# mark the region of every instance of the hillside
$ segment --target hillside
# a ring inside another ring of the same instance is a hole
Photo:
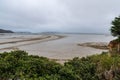
[[[15,33],[12,31],[8,30],[0,29],[0,33]]]

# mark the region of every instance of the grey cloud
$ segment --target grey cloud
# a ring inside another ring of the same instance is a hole
[[[30,31],[34,32],[51,31],[71,32],[103,32],[105,33],[109,31],[110,25],[111,20],[116,16],[118,16],[120,13],[120,9],[119,11],[120,4],[119,6],[120,1],[118,0],[107,0],[103,1],[99,0],[0,0],[0,27],[2,28],[6,28],[11,29],[17,31]]]

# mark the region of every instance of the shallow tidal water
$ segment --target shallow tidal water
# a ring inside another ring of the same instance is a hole
[[[27,51],[29,54],[42,56],[47,57],[53,59],[71,59],[75,57],[81,57],[90,55],[94,54],[98,54],[104,51],[105,51],[107,50],[96,49],[89,47],[78,46],[77,44],[79,43],[92,42],[108,42],[113,39],[113,37],[109,35],[101,35],[85,34],[59,34],[57,35],[67,36],[65,37],[60,39],[47,41],[43,42],[38,42],[27,45],[23,45],[23,46],[21,45],[17,47],[18,49]],[[33,34],[27,35],[22,35],[24,34],[20,35],[21,34],[17,35],[12,34],[11,36],[7,36],[8,34],[4,35],[1,35],[0,39],[0,43],[1,42],[9,40],[12,41],[12,40],[14,41],[16,39],[21,40],[21,39],[34,37],[43,36],[41,35],[31,35]],[[5,47],[7,47],[13,44],[7,44],[5,45],[0,45],[0,48]],[[0,52],[7,51],[5,50],[0,50]],[[9,51],[12,49],[6,49]],[[15,43],[14,45],[16,45]]]

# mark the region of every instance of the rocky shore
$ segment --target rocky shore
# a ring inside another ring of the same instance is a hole
[[[13,31],[9,30],[0,29],[0,33],[15,33]]]
[[[108,43],[106,42],[88,42],[84,43],[79,43],[76,45],[86,47],[90,47],[98,49],[102,49],[107,50],[108,49],[107,45],[108,47]]]

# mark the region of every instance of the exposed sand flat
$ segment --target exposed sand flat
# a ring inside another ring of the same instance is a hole
[[[18,47],[26,45],[30,45],[31,44],[43,42],[57,39],[63,38],[63,36],[53,35],[46,35],[37,37],[32,38],[34,37],[30,38],[27,38],[19,40],[14,40],[13,38],[13,41],[7,41],[7,40],[3,42],[0,42],[0,50],[13,50],[20,49]]]
[[[13,43],[11,44],[15,43],[26,42],[30,41],[34,41],[44,39],[52,37],[50,36],[46,36],[44,37],[40,37],[27,39],[24,39],[11,41],[6,42],[8,41],[4,42],[0,42],[0,45],[5,44]]]
[[[14,41],[27,40],[33,38],[40,38],[46,36],[44,35],[23,35],[11,34],[7,34],[9,35],[4,35],[0,36],[0,43],[13,42]]]

